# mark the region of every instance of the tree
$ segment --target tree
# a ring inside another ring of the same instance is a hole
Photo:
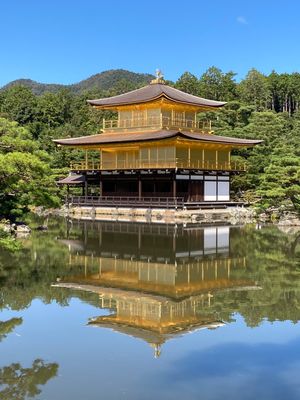
[[[224,73],[219,69],[215,67],[211,67],[199,78],[199,94],[203,97],[215,100],[228,101],[236,99],[237,96],[236,85],[234,78],[236,74],[231,71]]]
[[[21,124],[25,124],[29,123],[33,121],[36,115],[36,107],[37,101],[36,97],[32,94],[31,90],[24,86],[20,85],[15,85],[6,90],[2,95],[2,98],[0,103],[0,107],[1,114],[6,116],[11,120],[16,121]]]
[[[60,91],[57,93],[52,93],[48,92],[38,98],[37,107],[37,119],[41,122],[45,124],[49,128],[56,127],[69,121],[71,117],[71,113],[72,97],[70,93],[65,89]]]
[[[50,166],[51,157],[45,152],[40,149],[37,143],[32,140],[29,131],[13,122],[0,118],[0,215],[11,218],[14,216],[20,215],[32,205],[38,205],[53,206],[58,205],[59,200],[55,193],[55,187]]]
[[[257,188],[263,188],[263,183],[261,180],[266,168],[272,163],[272,157],[276,148],[283,147],[282,158],[284,157],[284,144],[290,142],[293,136],[290,119],[283,114],[277,114],[274,112],[267,111],[265,112],[253,112],[249,119],[249,123],[243,126],[237,126],[231,130],[222,130],[220,134],[224,135],[249,139],[262,139],[264,142],[258,146],[248,149],[234,150],[232,154],[233,158],[237,157],[241,160],[245,161],[247,165],[247,173],[237,176],[233,179],[232,186],[235,191],[244,191],[246,196],[256,201],[260,199],[261,193]],[[278,204],[280,204],[280,200],[278,197]]]
[[[260,182],[257,193],[262,196],[262,201],[270,205],[277,205],[286,201],[289,201],[297,211],[300,211],[300,161],[299,156],[296,155],[293,148],[287,144],[285,144],[276,148],[273,153],[268,164],[260,178]]]
[[[197,77],[192,74],[188,72],[185,72],[185,73],[181,75],[179,79],[176,82],[175,87],[180,90],[194,95],[198,95],[199,89],[199,83]]]
[[[255,69],[251,69],[248,73],[245,78],[239,85],[239,90],[240,96],[242,101],[247,104],[251,104],[255,105],[257,112],[268,108],[270,101],[271,96],[270,91],[268,85],[267,79],[265,76]]]

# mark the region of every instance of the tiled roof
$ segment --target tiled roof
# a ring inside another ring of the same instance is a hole
[[[84,183],[86,179],[85,180],[85,176],[81,175],[70,175],[62,179],[57,182],[59,184],[67,184],[80,185]]]
[[[218,108],[223,106],[227,103],[225,102],[210,100],[189,94],[164,84],[160,83],[153,84],[150,84],[144,87],[119,95],[107,98],[92,100],[87,100],[88,103],[94,106],[103,107],[110,107],[134,104],[146,103],[163,97],[177,103],[181,103],[201,107],[209,107]]]
[[[205,143],[206,142],[227,144],[241,146],[253,146],[262,143],[262,140],[258,140],[235,138],[231,137],[219,136],[212,134],[203,134],[172,130],[161,130],[157,131],[120,133],[105,133],[81,137],[64,139],[57,139],[53,141],[57,144],[67,146],[73,146],[98,145],[124,143],[140,142],[149,141],[153,141],[179,137]]]

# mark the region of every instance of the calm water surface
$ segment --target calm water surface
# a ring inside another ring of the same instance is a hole
[[[24,250],[16,254],[0,253],[1,305],[0,328],[0,399],[43,399],[132,400],[223,399],[224,395],[229,399],[300,399],[300,232],[283,232],[276,227],[178,226],[143,225],[119,223],[69,222],[59,219],[51,219],[48,232],[34,231],[29,238],[23,239]]]

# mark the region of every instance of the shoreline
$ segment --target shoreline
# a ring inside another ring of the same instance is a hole
[[[82,206],[80,207],[71,207],[61,209],[61,214],[76,220],[114,221],[130,222],[155,223],[165,224],[192,223],[228,223],[232,224],[249,223],[254,223],[258,218],[254,209],[242,207],[230,207],[222,209],[200,209],[196,210],[170,209],[133,208],[123,207],[94,207]]]

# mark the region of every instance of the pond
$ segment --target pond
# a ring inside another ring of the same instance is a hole
[[[0,254],[1,304],[0,329],[0,398],[5,400],[34,398],[39,399],[105,400],[202,399],[213,400],[225,397],[229,399],[299,399],[300,393],[300,232],[269,226],[195,226],[75,221],[53,218],[48,221],[49,231],[41,232],[34,230],[28,238],[22,239],[24,249],[13,254],[4,251]],[[32,220],[32,226],[38,225],[41,221]]]

